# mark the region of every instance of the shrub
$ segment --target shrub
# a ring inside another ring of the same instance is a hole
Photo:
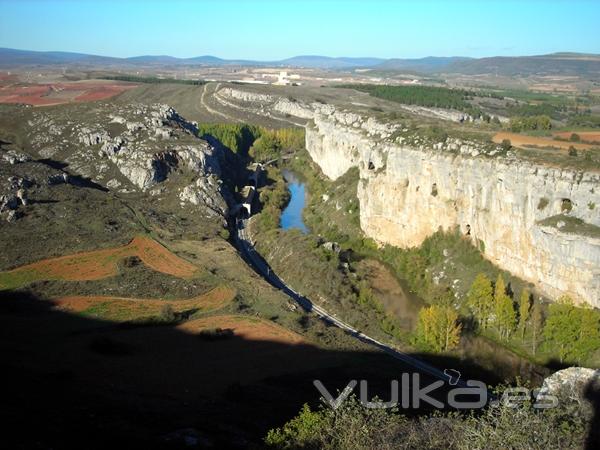
[[[498,450],[508,448],[516,449],[583,448],[586,437],[586,424],[591,422],[593,412],[589,406],[582,407],[580,402],[568,396],[560,396],[560,407],[543,410],[533,408],[531,401],[518,402],[513,405],[503,401],[479,411],[470,413],[442,412],[414,417],[400,414],[397,408],[387,409],[373,409],[362,406],[353,394],[335,410],[322,405],[318,410],[311,410],[306,404],[298,415],[282,427],[270,431],[264,441],[269,448],[288,449],[361,450],[380,449],[384,450],[399,449],[482,449]]]
[[[580,136],[576,133],[572,133],[569,139],[572,142],[579,142],[581,140]]]
[[[510,140],[508,139],[503,139],[501,143],[501,146],[504,151],[508,151],[512,148],[512,144]]]
[[[228,229],[222,229],[221,231],[220,229],[219,235],[222,239],[227,240],[229,240],[230,236],[230,233]]]
[[[578,153],[577,154],[577,150],[574,146],[570,146],[568,150],[569,157],[570,156],[576,157]]]
[[[137,256],[133,255],[135,256],[129,256],[124,258],[123,261],[123,266],[127,268],[130,268],[135,267],[141,264],[142,263],[141,259]]]
[[[163,321],[167,322],[171,322],[175,320],[176,319],[176,315],[171,305],[169,304],[164,304],[161,308],[160,315],[160,319]]]

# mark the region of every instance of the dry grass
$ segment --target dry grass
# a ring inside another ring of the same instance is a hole
[[[135,320],[141,320],[158,316],[165,305],[170,305],[174,313],[180,313],[190,311],[196,311],[206,312],[219,309],[230,303],[235,298],[236,290],[226,287],[218,287],[195,298],[171,300],[130,298],[103,296],[72,296],[59,298],[53,301],[57,309],[72,312],[81,312],[91,316],[114,321]]]
[[[202,318],[183,323],[178,328],[183,331],[196,334],[202,331],[216,328],[227,329],[231,329],[235,336],[252,341],[266,341],[293,345],[306,343],[303,337],[293,332],[271,322],[256,317],[232,315],[221,315]]]
[[[137,256],[149,267],[157,271],[181,278],[190,278],[198,271],[197,267],[174,254],[157,242],[145,236],[137,236],[126,246],[105,249],[81,253],[43,260],[8,271],[0,273],[0,289],[13,289],[35,281],[48,280],[85,281],[102,279],[118,274],[118,261],[129,256]]]

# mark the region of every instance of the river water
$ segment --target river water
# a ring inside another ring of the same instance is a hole
[[[286,230],[291,229],[299,229],[304,233],[308,233],[308,229],[303,221],[302,214],[306,201],[305,185],[298,178],[294,173],[288,170],[283,170],[282,173],[286,182],[291,195],[290,201],[286,207],[282,212],[280,220],[280,224],[281,228]]]

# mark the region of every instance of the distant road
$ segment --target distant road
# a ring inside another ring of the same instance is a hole
[[[422,372],[448,383],[449,378],[440,370],[410,355],[366,335],[340,320],[290,287],[274,273],[264,260],[256,251],[252,244],[247,229],[248,219],[236,219],[236,239],[239,249],[247,263],[251,266],[272,285],[279,289],[297,303],[308,312],[312,312],[327,322],[342,329],[355,338],[379,349],[393,357]],[[457,383],[462,387],[466,386],[462,380]]]
[[[220,116],[228,120],[235,122],[240,122],[240,120],[236,118],[227,115],[210,107],[206,102],[205,96],[210,85],[210,83],[206,83],[208,84],[203,85],[203,89],[200,100],[202,106],[210,113],[214,115]],[[214,89],[213,94],[214,95],[220,86],[220,83],[217,83]]]

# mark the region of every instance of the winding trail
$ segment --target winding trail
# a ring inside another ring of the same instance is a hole
[[[207,104],[206,99],[207,90],[210,84],[204,84],[203,89],[200,100],[201,105],[210,113],[224,118],[229,121],[241,122],[239,119],[229,116],[223,113],[212,108]],[[217,83],[214,89],[213,94],[214,95],[220,86],[221,83]]]

